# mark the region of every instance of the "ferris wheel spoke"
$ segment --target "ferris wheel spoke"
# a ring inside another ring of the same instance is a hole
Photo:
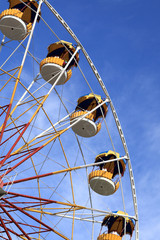
[[[32,151],[25,155],[29,155],[27,156],[20,161],[15,165],[11,167],[10,168],[7,172],[2,175],[2,177],[10,173],[11,172],[23,163],[30,158],[36,153],[42,149],[44,147],[43,146],[36,148]],[[2,160],[2,163],[0,164],[2,164],[4,160]]]
[[[28,128],[29,124],[28,122],[27,125],[26,123],[22,131],[12,146],[7,154],[3,160],[2,161],[1,159],[0,166],[4,166],[3,165],[5,162],[10,156],[13,150],[20,140],[27,128]]]
[[[10,158],[12,157],[19,156],[17,157],[12,159],[12,160],[8,161],[2,165],[4,166],[2,167],[8,166],[8,164],[10,164],[18,160],[19,159],[20,159],[24,157],[30,153],[31,153],[38,148],[33,148],[31,149],[27,149],[27,150],[16,153],[11,154],[10,157]],[[5,158],[5,156],[1,156],[0,158]]]
[[[9,106],[5,120],[4,124],[2,125],[0,131],[2,128],[2,132],[0,137],[0,141],[1,141],[3,134],[3,129],[4,129],[9,118],[9,115],[12,115],[14,111],[14,108],[11,113],[11,109],[14,97],[15,97],[16,90],[19,82],[20,76],[21,78],[22,69],[23,69],[26,58],[26,57],[29,47],[32,37],[33,33],[36,23],[40,10],[42,2],[44,1],[40,0],[34,20],[33,25],[28,41],[25,51],[22,61],[21,66],[20,65],[19,70],[17,78],[16,78],[10,74],[6,71],[5,72],[2,68],[1,70],[6,73],[10,76],[14,78],[16,80],[12,94]]]
[[[24,182],[28,181],[42,178],[47,177],[54,175],[68,172],[77,170],[90,167],[92,166],[96,166],[97,164],[97,166],[106,162],[106,163],[108,162],[119,161],[123,159],[127,159],[127,157],[125,156],[123,157],[117,158],[113,160],[107,161],[109,160],[107,160],[102,163],[96,163],[88,164],[80,166],[66,168],[56,171],[44,174],[34,176],[26,178],[13,181],[5,183],[4,182],[4,186],[8,185],[15,184],[22,182]]]
[[[10,117],[12,104],[13,104],[13,101],[16,91],[19,80],[20,73],[21,67],[19,67],[16,71],[15,73],[17,73],[18,70],[19,72],[18,71],[18,75],[17,79],[14,75],[16,74],[12,75],[8,72],[3,70],[4,69],[0,69],[2,71],[7,74],[16,81],[14,85],[14,86],[11,97],[10,101],[6,115],[4,122],[0,128],[1,132],[0,140],[2,139],[3,133],[6,126],[7,122]]]
[[[13,240],[12,239],[6,226],[4,222],[0,216],[0,218],[1,224],[5,231],[9,239],[9,240]]]
[[[9,162],[10,163],[17,160],[21,158],[23,158],[22,160],[21,160],[15,165],[11,167],[10,168],[6,173],[4,173],[2,177],[5,175],[6,175],[15,169],[23,163],[34,155],[48,144],[54,140],[58,137],[59,137],[60,133],[64,132],[62,130],[59,134],[59,132],[42,145],[39,146],[35,148],[28,148],[29,143],[28,145],[28,143],[23,146],[25,146],[27,147],[26,149],[28,150],[23,151],[20,149],[22,151],[15,151],[12,155],[11,153],[17,143],[20,139],[22,134],[20,134],[20,135],[17,139],[17,140],[11,148],[5,157],[0,161],[1,167],[6,165],[3,164],[7,161],[5,160],[9,159],[11,157],[20,153],[21,154],[25,153],[25,154],[18,157],[8,162],[7,162],[6,166]],[[26,156],[25,158],[22,157]],[[25,130],[24,128],[23,132]],[[23,147],[22,148],[23,150]]]
[[[48,199],[38,197],[27,195],[22,194],[13,192],[8,192],[8,194],[9,194],[14,197],[14,196],[27,198],[32,199],[38,200],[39,201],[43,201],[49,204],[56,204],[64,206],[69,206],[67,207],[75,208],[75,210],[80,211],[78,210],[83,210],[83,209],[91,211],[92,209],[95,212],[102,213],[104,214],[111,213],[110,211],[106,211],[98,209],[93,208],[93,209],[88,207],[75,204],[74,203],[64,202]],[[119,217],[119,214],[114,213],[116,214],[113,215],[117,216],[118,215]],[[134,217],[133,216],[129,216],[130,217],[134,219]],[[126,215],[127,218],[128,215]]]
[[[64,239],[69,240],[69,239],[60,233],[58,232],[54,229],[49,226],[32,215],[31,215],[25,211],[21,208],[12,203],[5,199],[3,199],[3,201],[10,205],[14,208],[22,213],[28,217],[32,219],[38,223],[42,225],[48,229],[49,230],[53,232],[59,236]],[[7,211],[4,209],[3,208],[0,204],[0,206],[3,210]],[[27,235],[27,234],[24,236],[28,237],[29,240],[31,240]],[[14,219],[10,216],[12,219],[12,220]]]
[[[43,147],[47,145],[52,141],[68,130],[71,128],[87,116],[100,107],[107,102],[108,102],[108,99],[105,100],[105,101],[92,109],[93,110],[89,111],[83,115],[75,121],[74,122],[69,125],[71,126],[69,126],[64,129],[55,132],[55,136],[53,137],[49,140],[43,144]],[[26,126],[19,137],[18,136],[18,140],[14,144],[11,149],[9,153],[10,154],[14,147],[18,142],[30,124],[34,117],[38,112],[36,111],[33,115],[29,122],[26,125]],[[22,147],[15,151],[15,153],[21,151],[19,150],[23,149],[31,143],[35,141],[39,136],[43,136],[43,133],[41,134],[36,137],[35,137],[26,144],[22,146]],[[41,104],[43,105],[43,100]],[[39,110],[39,106],[38,108],[37,110]],[[44,132],[45,134],[45,131]],[[54,135],[54,132],[53,133]]]
[[[0,137],[0,144],[2,140],[2,139],[5,129],[7,122],[10,112],[11,108],[11,104],[9,104],[7,108],[8,108],[4,122],[1,130]]]
[[[23,125],[17,126],[13,128],[5,130],[4,132],[6,132],[16,129],[17,131],[11,135],[1,143],[0,142],[0,146],[7,142],[9,140],[13,137],[18,133],[20,133],[21,130],[25,128],[23,127],[27,126],[24,124]]]
[[[8,234],[9,232],[18,237],[22,239],[24,239],[24,237],[21,236],[21,235],[9,228],[7,228]],[[8,238],[3,237],[3,239],[9,240],[8,239]],[[9,239],[10,239],[10,238],[9,237]],[[11,239],[12,239],[12,238],[11,237]],[[26,239],[27,238],[25,238],[25,239]]]
[[[14,219],[2,205],[1,203],[0,206],[0,207],[3,211],[11,220],[17,227],[18,229],[19,227],[19,229],[28,240],[32,240],[31,239],[26,233],[19,225]],[[8,200],[7,202],[9,203]]]
[[[2,237],[1,235],[2,239],[9,240],[3,236]],[[3,233],[2,232],[2,234],[3,234]]]
[[[18,224],[22,226],[23,226],[23,229],[26,225],[27,228],[30,228],[30,232],[28,232],[28,235],[32,235],[32,236],[38,233],[39,233],[40,228],[39,227],[39,226],[32,225],[23,221],[25,220],[21,218],[20,215],[15,214],[21,219],[21,222],[17,221]],[[16,233],[18,232],[14,232],[13,229],[11,230],[12,227],[10,226],[10,228],[8,228],[9,231],[15,235],[21,238],[21,239],[25,239],[25,240],[27,239],[23,236]],[[44,233],[48,232],[48,229],[44,228],[41,226],[42,231],[40,232],[43,233]],[[13,223],[7,219],[5,221],[7,222],[5,223],[11,225]],[[46,240],[42,237],[44,236],[40,236],[44,239],[42,240]],[[34,239],[36,238],[32,237],[30,238]]]
[[[18,224],[23,226],[24,228],[24,226],[32,228],[34,230],[31,232],[27,234],[29,235],[33,235],[38,233],[39,232],[34,229],[38,229],[39,231],[39,227],[33,225],[22,223],[24,222],[17,222]],[[15,235],[16,236],[17,236],[22,239],[26,239],[26,238],[14,231],[10,228],[7,228],[7,231]],[[42,229],[41,233],[45,233],[48,232],[48,229],[46,229],[42,227],[40,228]],[[6,222],[6,224],[11,224],[12,223],[10,220],[10,223],[7,219]],[[32,236],[31,239],[33,239]],[[6,239],[5,237],[4,239]]]
[[[5,111],[6,113],[6,111],[9,107],[9,105],[4,105],[6,106],[0,106],[0,109],[2,109],[2,114],[1,112],[0,117],[2,116]]]

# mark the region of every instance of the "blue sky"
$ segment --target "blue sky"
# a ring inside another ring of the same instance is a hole
[[[160,85],[159,81],[160,75],[160,17],[159,12],[160,4],[159,0],[115,0],[71,1],[53,1],[49,1],[62,16],[80,40],[97,68],[106,86],[115,107],[124,132],[128,147],[132,164],[135,180],[138,203],[139,217],[139,225],[140,239],[150,240],[156,238],[160,226],[159,216],[160,212],[159,207],[160,195],[159,191],[160,187],[159,179],[160,171],[158,162],[160,154],[159,144],[160,138],[160,116],[159,105]],[[42,59],[47,53],[47,46],[53,41],[50,33],[44,34],[42,27],[39,39],[34,39],[35,54],[37,58]],[[42,15],[49,23],[61,39],[72,41],[71,39],[55,19],[52,21],[52,15],[44,11]],[[68,91],[63,92],[66,99],[72,100],[70,95],[71,91],[74,99],[74,104],[76,104],[77,96],[75,89],[80,77],[76,69],[73,75],[75,83],[67,85]],[[116,141],[117,136],[112,127],[113,120],[109,112],[108,119],[115,144],[120,145]],[[80,65],[86,72],[86,76],[89,77],[90,71],[86,66],[86,62],[80,53]],[[84,84],[79,89],[78,95],[82,95],[88,90]],[[24,82],[32,73],[28,73],[26,68],[23,73]],[[93,83],[93,88],[96,93],[102,92],[99,87]],[[4,9],[8,6],[7,1],[0,4],[0,10]],[[85,154],[90,158],[94,154],[89,153],[84,149]],[[97,144],[94,140],[87,145],[92,148],[92,144]],[[97,196],[95,196],[95,204],[98,208],[98,203]],[[113,205],[116,206],[116,199],[112,199]],[[36,35],[40,29],[39,25],[36,29]],[[40,127],[44,124],[43,119],[39,124]],[[96,148],[95,152],[101,151],[100,147]],[[107,144],[104,144],[102,151],[106,150],[105,148]],[[127,187],[127,178],[123,185]],[[36,65],[34,72],[39,71]],[[127,208],[129,209],[130,202],[127,202]],[[68,139],[64,135],[64,142]],[[127,195],[128,201],[131,201],[129,196]],[[67,106],[73,110],[73,106]],[[79,196],[77,191],[75,196]],[[86,144],[86,140],[84,140],[84,145]]]

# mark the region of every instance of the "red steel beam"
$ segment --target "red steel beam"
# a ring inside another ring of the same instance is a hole
[[[40,224],[47,228],[51,231],[53,232],[64,239],[69,240],[68,238],[63,235],[52,228],[38,219],[26,212],[22,209],[23,208],[18,207],[12,203],[11,203],[4,198],[2,198],[2,200],[9,204],[21,212],[35,221]]]
[[[10,105],[6,105],[4,106],[0,106],[0,108],[3,108],[3,110],[1,114],[0,113],[0,118],[6,110],[9,106]]]
[[[0,143],[1,143],[3,135],[6,125],[8,118],[11,108],[12,105],[10,103],[8,106],[8,111],[7,111],[5,119],[3,125],[0,135]]]
[[[30,124],[30,122],[28,122],[25,126],[23,130],[19,136],[18,137],[14,144],[12,146],[7,154],[3,160],[1,160],[0,165],[0,167],[2,167],[4,163],[11,155],[11,153],[12,151],[20,140],[26,130]]]
[[[34,149],[29,149],[26,151],[25,151],[18,153],[15,154],[10,156],[11,157],[12,157],[19,154],[26,153],[22,155],[7,162],[7,163],[3,164],[3,167],[7,165],[8,167],[8,164],[9,164],[27,155],[32,152],[36,149],[38,148],[32,148]],[[4,155],[3,158],[5,157]]]
[[[0,207],[3,211],[12,221],[17,227],[18,229],[19,227],[19,229],[24,235],[28,240],[32,240],[31,239],[26,233],[19,225],[14,219],[6,210],[2,205],[1,203],[0,206]],[[7,201],[9,205],[10,205],[9,201]],[[3,200],[5,200],[4,198]]]
[[[67,206],[74,207],[82,209],[82,206],[81,206],[74,204],[63,202],[53,200],[49,199],[48,199],[37,197],[27,195],[21,194],[10,192],[7,193],[13,195],[27,198],[32,199],[34,199],[42,201],[46,201],[46,204],[51,204],[53,203]]]
[[[0,218],[0,219],[2,226],[4,229],[9,239],[9,240],[13,240],[12,239],[8,231],[7,227],[6,227],[4,222],[3,221],[1,217]]]
[[[6,240],[8,240],[8,239],[2,236],[0,237]],[[0,232],[1,234],[2,232],[3,231]]]
[[[11,137],[9,137],[4,141],[1,143],[0,142],[0,146],[4,144],[5,143],[19,132],[24,128],[24,126],[22,127],[16,131],[16,132],[11,135],[9,136]]]
[[[31,157],[40,150],[44,147],[43,145],[37,148],[31,153],[26,157],[18,163],[12,167],[11,168],[10,170],[9,170],[0,177],[2,177],[6,175],[12,171],[24,162],[29,158]],[[3,159],[2,161],[4,162]]]
[[[17,152],[13,154],[12,153],[10,157],[12,157],[16,155],[18,155],[22,153],[25,153],[29,151],[33,151],[35,148],[31,149],[29,149],[19,152]],[[4,158],[6,155],[2,156],[0,156],[0,158]],[[4,163],[3,167],[5,165]]]
[[[26,178],[13,181],[4,183],[3,186],[14,184],[16,184],[22,182],[33,180],[40,178],[41,178],[53,175],[53,172],[49,173],[38,175],[31,177]],[[7,173],[10,171],[9,169]],[[3,178],[3,175],[2,176]]]
[[[3,132],[6,132],[16,129],[20,128],[25,127],[26,124],[22,124],[22,125],[15,126],[9,129],[7,129]]]
[[[45,201],[49,203],[57,203],[57,201],[43,198],[33,196],[21,194],[18,193],[8,192],[8,194],[12,194],[11,195],[23,197],[33,199],[43,201]]]
[[[23,236],[21,235],[23,234],[19,234],[9,228],[7,228],[8,232],[10,232],[15,235],[19,237]],[[3,238],[7,240],[9,239]],[[2,237],[1,235],[0,237]]]
[[[17,222],[18,224],[31,227],[32,228],[38,228],[39,230],[39,227],[34,225],[27,224],[22,222]],[[12,223],[10,220],[5,219],[6,223],[5,222],[6,225]],[[45,231],[49,231],[45,228],[44,229],[41,225],[41,229]],[[3,218],[3,220],[4,220],[4,219]]]

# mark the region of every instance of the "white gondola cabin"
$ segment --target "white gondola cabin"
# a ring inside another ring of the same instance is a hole
[[[72,130],[78,135],[84,137],[90,137],[94,136],[99,132],[101,128],[101,124],[100,120],[103,120],[103,117],[107,117],[106,116],[108,109],[107,105],[104,103],[101,107],[96,109],[96,110],[91,113],[90,113],[84,117],[82,116],[84,115],[95,108],[96,107],[100,104],[103,103],[101,96],[97,95],[91,93],[91,94],[83,96],[78,99],[78,104],[76,108],[74,113],[70,116],[70,122],[71,124],[76,122],[77,120],[77,123],[73,125]]]
[[[99,194],[107,196],[107,195],[111,195],[116,192],[119,187],[119,179],[115,181],[114,180],[113,178],[120,173],[122,177],[123,176],[125,171],[126,165],[125,161],[122,159],[118,161],[112,161],[110,160],[118,158],[120,157],[119,153],[109,150],[108,152],[104,152],[96,156],[95,163],[99,163],[98,162],[101,164],[97,167],[100,169],[96,170],[93,170],[89,175],[89,182],[92,189],[94,191]],[[108,161],[108,162],[103,164],[103,161]]]
[[[9,0],[9,9],[3,11],[0,15],[0,29],[3,34],[7,37],[12,40],[22,40],[30,31],[32,27],[32,24],[34,20],[38,6],[38,5],[37,1],[33,0],[23,0],[23,2],[19,0]],[[39,21],[41,17],[38,17],[37,21]]]
[[[66,65],[70,60],[72,56],[75,52],[76,50],[72,44],[72,43],[67,42],[62,40],[61,41],[51,44],[48,48],[48,54],[46,58],[40,63],[40,72],[42,76],[43,79],[49,82],[49,83],[53,85],[59,76],[59,81],[55,84],[60,85],[61,85],[65,83],[71,78],[72,74],[72,69],[77,66],[77,65],[79,61],[79,53],[77,52],[74,57],[71,61],[68,66],[64,71],[64,69]]]

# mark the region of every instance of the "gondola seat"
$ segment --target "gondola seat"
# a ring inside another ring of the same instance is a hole
[[[100,131],[101,127],[101,123],[95,123],[93,119],[94,119],[94,114],[92,114],[92,113],[83,118],[84,119],[78,120],[83,117],[83,115],[87,113],[86,111],[75,111],[70,117],[70,123],[72,124],[78,121],[75,125],[72,126],[72,130],[78,135],[82,137],[90,137],[94,136]]]
[[[89,182],[92,189],[92,190],[101,195],[108,196],[108,195],[112,195],[119,187],[119,182],[115,183],[112,179],[113,174],[104,170],[94,170],[96,171],[92,171],[89,175]]]
[[[40,72],[42,76],[43,79],[49,82],[49,83],[53,85],[57,79],[64,69],[64,67],[65,61],[62,59],[58,57],[48,57],[41,61],[40,66]],[[64,84],[71,78],[72,74],[72,70],[71,69],[67,71],[67,70],[64,71],[57,83],[57,85],[61,85]]]
[[[4,10],[0,15],[0,29],[3,34],[7,37],[12,40],[22,40],[28,34],[32,27],[32,24],[30,23],[25,23],[22,18],[23,18],[23,12],[17,9],[6,9],[8,10]]]

